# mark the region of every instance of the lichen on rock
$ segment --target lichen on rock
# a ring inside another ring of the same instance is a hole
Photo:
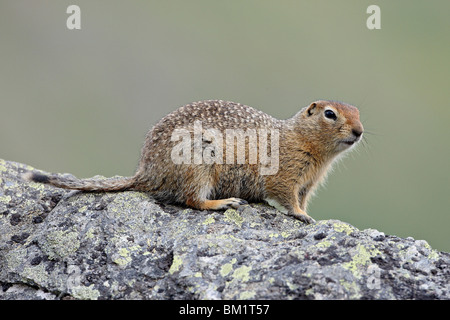
[[[32,167],[0,159],[0,299],[280,299],[450,299],[450,254],[433,250],[425,240],[404,239],[372,229],[360,230],[344,222],[336,220],[324,220],[307,226],[265,204],[251,204],[221,212],[196,210],[158,203],[146,194],[135,192],[105,193],[81,193],[22,181],[20,176]]]

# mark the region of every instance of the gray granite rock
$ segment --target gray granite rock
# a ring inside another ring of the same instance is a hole
[[[372,229],[360,230],[342,221],[328,220],[306,225],[264,204],[245,205],[237,210],[230,209],[224,212],[202,211],[161,204],[144,194],[136,192],[106,193],[87,193],[75,192],[22,181],[20,175],[32,167],[0,159],[0,299],[450,299],[450,254],[433,250],[425,240],[404,239]]]

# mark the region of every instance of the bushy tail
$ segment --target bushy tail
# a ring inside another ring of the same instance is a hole
[[[132,190],[135,184],[135,181],[133,177],[125,177],[113,178],[99,179],[95,178],[83,179],[79,179],[75,177],[56,174],[46,174],[35,172],[28,172],[22,177],[26,180],[50,185],[61,188],[88,191],[119,191]]]

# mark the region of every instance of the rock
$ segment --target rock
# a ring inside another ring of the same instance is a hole
[[[0,299],[445,299],[450,299],[450,254],[433,250],[425,240],[404,239],[386,234],[373,229],[361,230],[339,220],[324,220],[308,226],[264,204],[245,205],[237,210],[230,209],[224,212],[201,211],[158,203],[147,195],[136,192],[104,193],[80,193],[22,181],[20,175],[32,167],[0,159]]]

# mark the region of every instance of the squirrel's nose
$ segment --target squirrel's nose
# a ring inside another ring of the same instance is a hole
[[[360,129],[352,129],[352,131],[353,135],[354,135],[358,138],[362,135],[363,131]]]

